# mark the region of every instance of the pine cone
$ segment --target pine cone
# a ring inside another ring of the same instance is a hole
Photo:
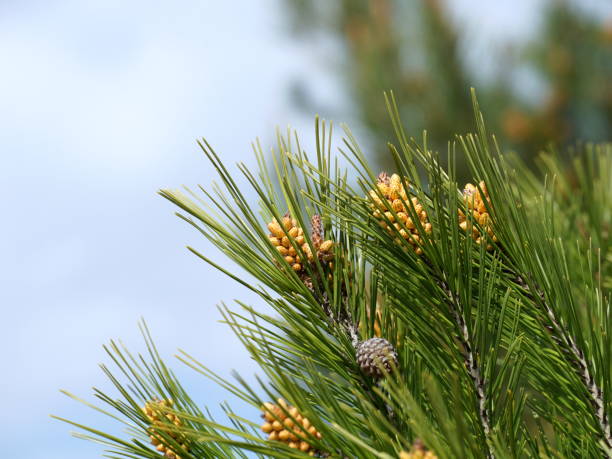
[[[321,435],[307,418],[303,417],[296,408],[290,405],[283,399],[279,397],[278,404],[266,403],[261,408],[264,413],[262,416],[266,421],[261,427],[262,431],[268,434],[268,440],[273,441],[279,441],[287,444],[290,448],[297,449],[310,455],[310,456],[323,457],[320,452],[314,449],[308,442],[303,440],[298,437],[307,438],[309,434],[315,438],[320,439]]]
[[[320,246],[323,242],[323,235],[324,231],[323,224],[321,217],[317,213],[311,217],[311,239],[315,247]]]
[[[432,227],[428,220],[427,214],[415,195],[410,200],[412,205],[408,204],[408,196],[399,175],[394,174],[390,177],[385,173],[380,173],[377,184],[378,192],[372,189],[369,193],[372,202],[370,206],[374,217],[379,220],[379,224],[393,236],[398,235],[413,245],[415,251],[418,255],[422,254],[422,237],[416,225],[411,216],[411,207],[418,218],[425,233],[431,233]],[[394,209],[396,216],[391,212],[389,208]]]
[[[385,373],[389,373],[398,366],[398,356],[392,344],[384,338],[371,338],[359,343],[356,350],[356,359],[362,371],[366,374],[377,379],[383,377]]]
[[[414,443],[412,447],[410,452],[402,451],[399,455],[399,459],[437,459],[437,455],[436,455],[425,447],[421,440],[417,439]]]
[[[483,192],[486,200],[486,204],[478,188],[474,185],[470,183],[466,184],[463,193],[466,209],[472,212],[473,220],[479,224],[481,228],[486,231],[490,240],[497,243],[497,238],[492,229],[490,223],[490,216],[485,205],[491,206],[489,195],[484,181],[481,181],[479,185]],[[461,229],[466,232],[471,230],[473,239],[479,244],[486,242],[487,238],[483,236],[478,228],[469,220],[461,209],[459,211],[459,220]],[[493,246],[488,242],[486,250],[492,250]]]
[[[291,218],[287,213],[282,219],[280,224],[275,218],[267,225],[270,232],[269,237],[270,241],[296,273],[301,273],[305,271],[304,262],[314,263],[314,258],[311,248],[305,239],[304,232],[302,228],[298,226],[297,220]],[[319,215],[315,215],[312,219],[313,227],[312,245],[315,248],[317,257],[322,261],[329,262],[333,259],[333,242],[330,240],[323,240],[323,231]],[[294,246],[300,247],[307,260],[303,260]],[[290,242],[294,240],[294,245]]]
[[[174,414],[166,412],[166,408],[171,408],[173,404],[173,400],[163,400],[155,399],[146,403],[142,410],[151,424],[151,428],[148,431],[151,442],[159,452],[163,453],[164,457],[171,459],[181,459],[181,456],[179,455],[169,447],[163,444],[163,439],[155,431],[163,431],[178,442],[184,450],[188,449],[186,445],[182,441],[177,433],[167,431],[169,422],[178,428],[183,424],[179,417]],[[166,421],[163,420],[165,417]]]

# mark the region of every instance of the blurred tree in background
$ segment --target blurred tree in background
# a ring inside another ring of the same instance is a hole
[[[612,18],[598,18],[568,1],[550,1],[543,10],[540,26],[532,42],[509,44],[493,52],[494,76],[483,81],[481,68],[470,67],[464,51],[469,30],[452,20],[445,1],[343,0],[337,3],[318,0],[290,0],[286,3],[293,31],[300,36],[323,34],[338,41],[345,51],[345,61],[337,67],[360,120],[375,141],[377,160],[382,167],[389,166],[383,140],[393,138],[381,92],[391,89],[396,92],[403,118],[416,136],[427,126],[431,147],[446,151],[446,140],[469,128],[471,113],[468,86],[478,85],[479,98],[494,130],[500,133],[505,146],[519,151],[528,161],[549,143],[561,148],[582,139],[597,141],[608,139],[612,121]],[[304,82],[297,82],[299,102],[311,112],[314,107]],[[525,76],[536,81],[543,90],[519,91],[516,87]]]

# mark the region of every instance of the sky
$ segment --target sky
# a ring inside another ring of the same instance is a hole
[[[211,183],[214,174],[194,140],[205,135],[227,163],[243,162],[255,166],[249,143],[258,136],[267,147],[272,145],[276,125],[297,127],[309,146],[313,116],[291,106],[290,82],[306,77],[317,98],[337,107],[350,107],[339,83],[316,48],[322,44],[294,41],[283,19],[280,0],[219,2],[204,0],[159,1],[121,0],[5,0],[0,3],[0,182],[2,186],[0,240],[0,306],[3,318],[0,357],[4,367],[0,387],[4,399],[0,417],[3,457],[24,459],[45,458],[80,459],[100,456],[101,446],[70,438],[68,426],[48,418],[51,413],[101,428],[116,429],[101,416],[61,395],[60,388],[90,399],[91,387],[109,387],[97,363],[107,361],[101,347],[112,338],[120,338],[134,351],[144,350],[136,322],[144,316],[163,355],[170,362],[177,348],[185,349],[225,377],[234,368],[248,377],[257,371],[228,329],[220,323],[215,304],[236,299],[256,303],[257,299],[185,250],[188,244],[229,266],[207,242],[172,214],[175,209],[155,193],[160,188]],[[476,0],[450,2],[457,20],[469,21],[476,38],[525,37],[535,26],[534,13],[543,1],[484,2],[504,6],[483,8],[479,19],[470,13]],[[195,399],[213,408],[228,395],[178,362],[171,364]],[[350,113],[339,111],[343,120],[351,121]]]
[[[144,316],[163,355],[170,360],[177,347],[186,349],[226,377],[234,367],[248,375],[256,371],[226,327],[218,323],[217,303],[238,298],[249,301],[255,298],[184,250],[189,244],[223,262],[205,241],[173,215],[173,206],[155,194],[159,188],[211,183],[214,175],[194,140],[205,135],[227,163],[242,161],[254,165],[249,144],[257,136],[270,146],[276,125],[290,123],[307,131],[312,119],[292,110],[287,96],[289,80],[318,66],[307,47],[286,39],[275,2],[242,2],[240,16],[229,3],[204,1],[154,2],[95,1],[0,2],[0,149],[3,159],[0,169],[2,225],[0,243],[0,300],[5,326],[0,338],[4,374],[0,386],[5,398],[0,424],[4,455],[10,458],[71,458],[98,457],[101,447],[69,437],[70,427],[48,418],[51,413],[98,426],[108,425],[103,418],[58,393],[61,387],[81,396],[89,396],[92,386],[109,387],[97,364],[107,360],[100,347],[111,338],[121,338],[134,350],[143,350],[136,322]],[[197,399],[214,406],[227,396],[207,381],[185,369],[177,362],[175,366]],[[323,88],[331,84],[323,75],[317,85]]]

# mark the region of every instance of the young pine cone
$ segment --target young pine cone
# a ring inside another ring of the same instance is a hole
[[[384,338],[372,338],[361,342],[357,345],[356,354],[356,359],[362,371],[366,374],[374,378],[378,379],[389,373],[398,366],[398,356],[392,344]]]
[[[160,436],[156,434],[156,431],[164,431],[168,435],[181,444],[181,447],[187,451],[187,446],[183,443],[177,433],[167,431],[169,422],[178,428],[182,425],[182,421],[174,414],[165,412],[165,408],[171,408],[173,404],[173,400],[160,400],[156,399],[146,403],[142,410],[151,424],[151,428],[148,431],[151,442],[159,452],[169,459],[181,459],[181,456],[179,455],[169,447],[163,444],[163,440]],[[163,417],[168,421],[162,421]]]
[[[286,214],[280,223],[274,218],[268,225],[270,242],[275,246],[278,251],[295,272],[302,273],[305,269],[305,262],[311,263],[315,260],[310,247],[305,238],[303,229],[298,226],[297,220],[291,218]],[[319,215],[314,215],[312,221],[313,225],[312,244],[315,248],[317,257],[322,261],[328,262],[333,259],[333,242],[330,240],[323,240],[322,229]],[[290,241],[293,240],[295,245],[300,247],[307,259],[304,261],[296,249]]]
[[[261,427],[262,431],[268,435],[268,440],[273,441],[279,441],[287,444],[290,448],[297,449],[312,456],[320,456],[319,452],[314,449],[308,442],[299,438],[307,439],[309,435],[314,437],[320,439],[321,435],[307,418],[303,417],[296,407],[288,405],[284,399],[278,398],[278,404],[266,403],[262,406],[263,416],[266,422]]]
[[[492,230],[490,222],[490,216],[486,209],[485,198],[488,206],[492,206],[490,200],[485,183],[482,180],[479,185],[484,194],[484,200],[477,186],[470,183],[466,184],[463,194],[465,205],[467,210],[472,212],[474,221],[478,223],[482,229],[486,231],[490,240],[497,243],[497,238]],[[468,219],[462,210],[459,210],[459,221],[461,229],[466,232],[471,231],[473,239],[479,244],[487,242],[487,250],[492,250],[493,247],[482,234],[478,228]]]
[[[394,236],[398,235],[414,246],[414,250],[418,255],[422,254],[421,242],[422,236],[412,217],[411,208],[418,219],[425,233],[431,233],[432,227],[428,220],[427,214],[415,196],[410,198],[411,205],[408,201],[408,195],[398,174],[394,174],[390,177],[385,173],[380,173],[377,185],[378,191],[372,190],[368,193],[372,201],[370,205],[373,215],[379,222],[381,226]],[[395,211],[395,216],[389,209],[390,207]]]

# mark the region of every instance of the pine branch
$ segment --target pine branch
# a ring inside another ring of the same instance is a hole
[[[479,418],[487,443],[488,450],[487,457],[491,459],[495,457],[492,451],[490,435],[490,418],[486,402],[486,383],[479,366],[477,356],[474,351],[473,345],[473,341],[463,315],[463,309],[460,301],[450,287],[447,281],[433,274],[436,278],[436,282],[447,298],[447,304],[457,326],[460,332],[458,336],[461,344],[461,351],[463,355],[464,363],[473,384],[478,403],[478,412]]]
[[[564,247],[575,238],[562,207],[544,199],[529,209],[504,161],[491,154],[485,140],[484,125],[477,110],[479,136],[460,139],[474,173],[493,193],[476,214],[456,185],[454,169],[444,171],[436,154],[429,152],[425,135],[422,148],[399,131],[400,149],[392,148],[398,173],[376,179],[353,137],[347,132],[348,161],[361,189],[356,192],[347,184],[347,173],[332,161],[325,123],[316,123],[316,164],[311,164],[300,146],[279,135],[279,154],[273,155],[274,174],[270,174],[258,143],[259,174],[240,164],[239,169],[261,202],[259,214],[207,142],[200,143],[223,183],[200,196],[165,190],[162,194],[182,209],[182,216],[257,282],[193,249],[189,250],[254,293],[274,314],[237,301],[238,311],[223,306],[221,316],[262,371],[255,389],[238,376],[235,383],[222,378],[181,350],[179,360],[253,408],[264,411],[265,426],[239,416],[223,404],[229,422],[226,426],[213,420],[207,410],[199,410],[159,356],[147,331],[144,335],[150,358],[137,356],[112,343],[108,353],[120,370],[117,375],[102,367],[120,395],[117,399],[96,390],[95,396],[113,409],[108,412],[93,407],[127,425],[128,441],[74,423],[114,449],[109,453],[132,458],[158,457],[155,449],[183,457],[246,457],[247,450],[261,457],[298,458],[313,454],[365,458],[398,458],[421,440],[441,458],[592,457],[611,449],[610,424],[606,409],[610,390],[610,306],[596,283],[592,254]],[[607,193],[600,193],[599,204],[590,206],[592,228],[609,212]],[[394,126],[399,129],[398,111],[391,107]],[[579,214],[582,204],[576,199],[570,213]],[[283,409],[266,417],[265,411],[280,404]],[[449,163],[454,164],[454,146],[450,147]],[[477,191],[486,195],[484,184]]]
[[[553,309],[549,304],[543,291],[537,286],[533,280],[530,282],[525,281],[521,275],[516,275],[514,278],[518,285],[528,292],[527,295],[534,303],[538,303],[535,299],[537,297],[548,319],[552,325],[547,326],[547,330],[549,331],[554,342],[564,349],[563,355],[566,356],[570,355],[574,358],[568,359],[569,363],[574,367],[577,374],[586,388],[589,395],[591,404],[595,410],[595,416],[599,424],[603,440],[608,449],[612,449],[612,438],[610,430],[610,424],[606,412],[602,391],[591,374],[584,353],[566,328],[561,323],[558,319]]]

